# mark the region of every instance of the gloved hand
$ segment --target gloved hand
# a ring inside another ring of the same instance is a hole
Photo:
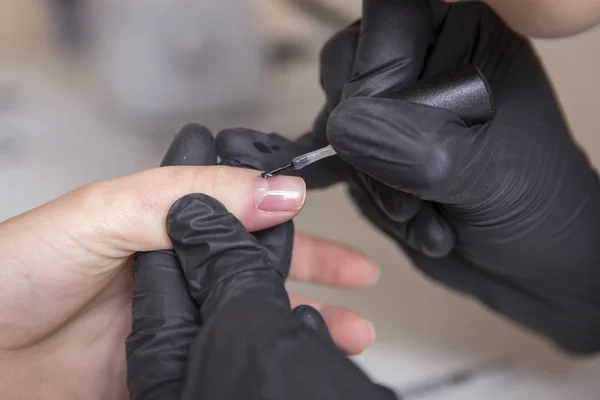
[[[568,352],[592,352],[600,350],[600,182],[585,155],[573,141],[546,74],[529,41],[511,31],[488,6],[478,3],[447,4],[438,0],[383,0],[364,2],[363,20],[332,38],[322,53],[321,78],[328,105],[316,122],[314,131],[293,144],[278,136],[244,138],[229,134],[218,138],[219,153],[244,154],[243,140],[269,144],[284,150],[263,155],[265,165],[277,167],[297,155],[330,142],[341,157],[314,166],[305,174],[309,187],[322,187],[343,179],[349,183],[351,195],[363,213],[383,231],[395,239],[423,272],[444,284],[479,299],[483,304],[548,337]],[[450,111],[384,98],[384,92],[418,79],[451,72],[473,62],[480,67],[492,87],[497,109],[493,122],[468,128]]]
[[[300,282],[338,287],[355,288],[372,285],[376,281],[378,273],[377,267],[363,255],[350,248],[339,244],[298,233],[295,237],[290,280]],[[358,354],[374,342],[374,329],[371,323],[363,319],[352,310],[320,303],[311,299],[291,294],[290,299],[294,307],[301,304],[308,304],[319,309],[328,325],[335,342],[340,348],[349,354]],[[217,164],[217,152],[213,135],[209,130],[201,126],[192,124],[184,127],[175,139],[163,159],[162,166],[186,165],[191,166],[212,166]],[[265,181],[256,172],[255,183],[259,185],[255,192],[261,192],[264,200],[269,197],[266,183],[270,184],[272,189],[280,195],[267,200],[275,209],[264,214],[275,222],[272,226],[287,221],[284,212],[273,212],[281,208],[282,203],[290,203],[285,194],[292,195],[284,182]],[[135,269],[172,269],[178,266],[175,257],[165,257],[168,251],[146,253],[137,260]],[[225,166],[242,166],[238,161],[224,156],[219,164]],[[230,198],[238,196],[237,201],[241,204],[246,204],[248,199],[240,198],[241,192],[230,193],[225,189],[221,189]],[[246,161],[243,166],[253,170],[260,170],[262,166],[258,161],[250,162]]]
[[[308,306],[301,306],[292,311],[284,284],[290,268],[294,230],[291,222],[252,234],[216,200],[203,194],[193,194],[177,200],[167,216],[167,230],[176,253],[164,253],[161,267],[135,270],[133,331],[127,340],[128,384],[132,400],[171,399],[257,400],[270,399],[304,400],[309,399],[345,400],[360,399],[396,399],[393,393],[374,384],[334,345],[324,321],[316,310]],[[159,259],[153,257],[152,263],[161,263]]]

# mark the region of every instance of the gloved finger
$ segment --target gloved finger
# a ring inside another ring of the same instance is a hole
[[[481,150],[485,142],[485,126],[469,128],[453,113],[444,109],[430,107],[402,101],[377,98],[355,98],[347,101],[338,106],[331,116],[328,123],[328,133],[330,141],[341,157],[350,164],[388,186],[413,194],[425,200],[447,203],[466,200],[460,198],[460,186],[468,186],[475,182],[461,182],[467,175],[473,178],[474,174],[463,175],[458,173],[475,162],[486,163]]]
[[[356,53],[358,46],[360,34],[361,21],[358,21],[343,29],[330,38],[323,47],[320,53],[320,83],[322,88],[325,93],[327,106],[326,111],[329,113],[339,104],[345,84],[351,79],[354,66]]]
[[[426,256],[433,258],[441,258],[447,256],[455,246],[455,235],[446,219],[442,217],[436,209],[433,203],[425,202],[415,217],[409,222],[398,224],[398,230],[406,243]]]
[[[301,296],[290,294],[289,299],[293,308],[303,305],[308,305],[318,311],[326,323],[332,338],[337,347],[349,355],[356,355],[362,353],[364,350],[373,345],[376,335],[375,329],[372,323],[364,319],[357,313],[347,308],[329,305]]]
[[[432,258],[439,258],[448,254],[455,247],[456,237],[447,221],[441,216],[432,203],[424,202],[416,217],[407,222],[399,223],[391,221],[387,216],[377,205],[372,197],[363,188],[352,186],[349,193],[363,215],[372,221],[384,232],[395,240],[399,241],[415,250],[423,252]]]
[[[232,166],[260,170],[258,171],[270,170],[288,164],[295,157],[309,150],[299,146],[290,140],[276,133],[266,133],[250,129],[240,128],[235,129],[226,129],[218,133],[216,137],[216,146],[218,154],[224,164]]]
[[[367,96],[376,96],[408,82],[417,80],[426,56],[430,38],[430,17],[427,2],[420,0],[364,0],[360,36],[351,80],[345,85],[342,96],[343,100],[354,97]]]
[[[377,207],[384,213],[391,222],[397,222],[396,229],[400,238],[414,248],[431,257],[438,258],[446,256],[455,246],[455,235],[447,221],[440,214],[432,202],[425,202],[410,194],[404,193],[384,184],[365,174],[360,174],[368,193]]]
[[[223,164],[238,167],[250,168],[262,171],[267,171],[287,165],[297,156],[316,149],[312,144],[309,133],[306,137],[310,140],[302,140],[295,142],[274,133],[269,134],[249,129],[225,129],[217,134],[216,143],[218,154]],[[305,181],[308,188],[325,187],[340,181],[339,169],[335,164],[342,160],[332,158],[315,164],[296,172],[292,171],[289,175],[302,177]]]
[[[419,211],[422,205],[422,200],[408,193],[403,192],[379,182],[371,176],[364,173],[357,173],[358,177],[362,182],[365,189],[373,199],[375,203],[387,216],[391,221],[398,222],[406,222],[414,218]]]
[[[290,271],[292,255],[292,250],[294,246],[294,225],[291,220],[285,223],[271,228],[252,233],[260,245],[264,247],[267,252],[267,258],[269,263],[282,277],[285,281]]]
[[[326,285],[334,287],[358,288],[373,286],[379,278],[379,267],[371,260],[356,250],[342,244],[299,233],[295,235],[289,279],[296,282]]]
[[[159,400],[170,398],[181,391],[186,372],[189,347],[194,341],[199,331],[198,307],[188,294],[186,282],[181,272],[178,260],[172,251],[140,253],[134,265],[133,312],[133,329],[126,341],[127,367],[127,377],[128,389],[133,400]]]
[[[305,325],[316,332],[317,334],[325,340],[332,340],[329,330],[325,321],[321,315],[317,310],[310,306],[306,305],[301,305],[294,308],[293,311],[294,316],[299,320]]]
[[[231,282],[234,277],[250,272],[256,274],[277,274],[283,283],[281,267],[271,263],[269,253],[245,227],[219,201],[204,194],[192,194],[182,198],[173,205],[167,217],[167,230],[187,281],[189,294],[202,306],[202,316],[206,317],[205,313],[212,313],[223,297],[240,295],[246,288],[241,284],[228,290],[221,289],[213,296],[211,305],[207,306],[205,302],[206,298],[216,286],[225,281]],[[288,299],[282,284],[280,288],[273,288],[273,300],[287,303]],[[250,276],[246,283],[256,286],[261,284],[260,280],[253,280],[254,276]],[[292,241],[293,230],[287,229],[286,233]],[[275,227],[281,234],[286,227]]]
[[[163,399],[181,391],[186,371],[188,350],[200,330],[200,321],[198,317],[198,306],[188,294],[187,285],[174,251],[139,253],[133,267],[134,282],[132,306],[133,312],[133,325],[132,332],[126,340],[128,387],[132,399]],[[214,165],[217,159],[215,143],[212,133],[204,127],[191,124],[182,128],[173,141],[160,166],[189,165]]]
[[[182,166],[187,165],[192,166],[211,165],[215,165],[217,161],[217,152],[214,138],[211,132],[205,127],[195,124],[190,124],[183,127],[174,139],[163,159],[161,166]]]

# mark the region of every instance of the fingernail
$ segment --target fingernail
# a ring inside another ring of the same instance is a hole
[[[379,265],[375,260],[371,259],[369,260],[375,268],[375,271],[372,277],[372,284],[374,285],[378,283],[381,277],[381,269]]]
[[[256,207],[260,210],[266,212],[288,212],[297,210],[304,202],[306,191],[305,183],[303,179],[295,177],[279,176],[265,179],[261,177],[256,178],[255,189],[255,197]]]
[[[365,326],[365,331],[368,331],[370,335],[370,341],[369,346],[374,344],[376,339],[376,331],[374,325],[371,321],[365,320],[363,320],[364,328]]]

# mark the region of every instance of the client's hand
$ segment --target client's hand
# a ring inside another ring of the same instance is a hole
[[[252,232],[280,224],[294,217],[304,205],[305,189],[302,180],[285,178],[265,183],[255,171],[219,166],[194,167],[189,165],[156,169],[117,179],[92,184],[78,189],[40,207],[0,224],[0,305],[0,398],[91,399],[126,399],[124,340],[131,330],[131,255],[137,252],[172,248],[165,226],[165,220],[170,207],[178,199],[190,193],[204,193],[219,200]],[[350,249],[302,236],[297,242],[293,275],[305,281],[353,286],[368,285],[376,279],[377,269],[362,256]],[[322,306],[332,331],[355,333],[352,337],[337,336],[339,346],[358,352],[369,344],[368,324],[350,311]],[[196,126],[186,128],[176,140],[197,140],[194,155],[216,159],[211,134]],[[328,265],[332,257],[346,259],[345,272]],[[166,158],[178,154],[188,157],[175,143]]]

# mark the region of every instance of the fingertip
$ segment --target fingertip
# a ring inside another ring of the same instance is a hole
[[[264,145],[262,143],[266,138],[266,134],[249,129],[239,128],[226,129],[219,132],[216,137],[216,143],[217,151],[224,164],[236,167],[261,170],[265,169],[263,160],[264,156],[260,150]]]
[[[381,98],[354,98],[340,104],[333,112],[328,122],[327,133],[329,141],[340,157],[356,168],[386,185],[412,193],[429,200],[438,200],[430,197],[437,197],[439,190],[455,170],[456,154],[451,152],[453,143],[464,140],[465,126],[453,123],[458,118],[449,111],[403,101]]]
[[[367,287],[373,286],[378,283],[381,277],[381,269],[379,265],[375,260],[369,259],[370,266],[369,279],[365,279],[365,282],[369,281],[368,282]]]
[[[266,133],[254,130],[241,128],[229,129],[218,132],[216,139],[216,147],[219,155],[225,165],[253,169],[262,171],[273,169],[287,163],[295,156],[293,142],[286,138],[274,133]]]
[[[306,185],[303,179],[298,177],[279,176],[268,178],[259,177],[255,179],[255,203],[258,210],[267,213],[285,213],[296,212],[303,208],[306,198]]]
[[[341,156],[347,153],[357,155],[361,153],[356,151],[359,146],[364,150],[365,144],[369,144],[360,138],[363,136],[369,136],[381,130],[378,126],[385,120],[381,119],[385,114],[388,120],[392,109],[390,105],[385,113],[381,115],[372,111],[382,107],[377,104],[377,99],[365,97],[357,97],[343,101],[332,110],[327,121],[326,130],[328,142],[336,149]]]
[[[318,334],[325,339],[331,340],[329,330],[325,321],[319,312],[314,308],[308,305],[300,305],[293,309],[293,314],[305,325],[314,331]]]
[[[358,355],[375,343],[376,337],[376,331],[373,323],[364,319],[356,313],[340,307],[326,306],[321,310],[321,314],[325,320],[330,330],[331,336],[338,347],[348,355]]]
[[[222,203],[226,208],[230,212],[243,223],[247,230],[252,232],[270,228],[290,220],[300,212],[304,205],[306,197],[306,188],[304,182],[301,178],[280,176],[267,179],[261,177],[259,171],[225,166],[218,166],[196,171],[191,183],[191,192],[207,194]]]
[[[373,323],[364,319],[358,314],[348,309],[342,307],[326,305],[320,302],[292,294],[290,294],[290,302],[293,308],[304,305],[308,305],[318,311],[325,322],[329,331],[331,337],[336,345],[348,355],[358,355],[375,343],[376,333]]]
[[[428,206],[411,222],[411,228],[413,232],[411,236],[413,236],[418,250],[425,255],[432,258],[442,258],[447,256],[454,248],[456,241],[455,236],[448,222],[435,210]]]
[[[373,260],[361,255],[360,259],[356,258],[344,265],[347,269],[348,273],[346,278],[344,279],[347,287],[360,288],[365,288],[373,286],[378,283],[381,276],[381,269],[377,263]]]
[[[375,180],[370,176],[363,174],[363,180],[366,182],[375,202],[391,221],[396,222],[405,222],[414,218],[420,210],[423,201],[412,194],[400,191],[394,188]]]

